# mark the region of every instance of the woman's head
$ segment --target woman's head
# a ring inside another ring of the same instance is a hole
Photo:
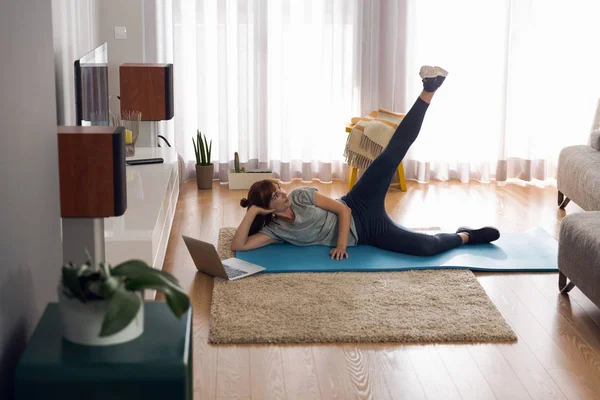
[[[290,201],[287,194],[275,180],[260,180],[252,185],[248,192],[248,197],[241,200],[240,205],[245,208],[249,208],[253,205],[264,209],[273,210],[274,213],[284,211],[290,207]],[[260,215],[258,214],[251,225],[249,236],[259,232],[265,226],[269,224],[274,218],[273,214]]]
[[[259,181],[253,184],[249,190],[247,199],[245,198],[240,201],[240,205],[243,207],[248,208],[254,205],[261,208],[274,210],[274,212],[284,212],[290,205],[290,201],[287,194],[276,181],[268,179]]]

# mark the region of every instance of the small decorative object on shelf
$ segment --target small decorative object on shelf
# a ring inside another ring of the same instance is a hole
[[[135,155],[135,145],[139,137],[140,125],[142,114],[138,111],[123,111],[120,115],[110,114],[110,126],[122,126],[125,128],[126,138],[126,157],[130,157]]]
[[[266,179],[272,179],[272,170],[254,169],[250,169],[246,171],[245,167],[240,167],[239,155],[236,151],[234,154],[234,168],[228,171],[229,188],[234,190],[239,189],[249,189],[254,182]]]
[[[98,346],[118,344],[130,341],[142,335],[144,324],[144,304],[142,292],[145,289],[155,289],[165,294],[169,307],[175,316],[179,318],[187,311],[190,305],[190,300],[177,281],[171,274],[152,268],[140,260],[128,260],[114,267],[104,262],[94,265],[88,253],[88,261],[79,267],[69,263],[62,266],[62,279],[58,286],[59,307],[63,330],[63,336],[69,341],[83,345]]]
[[[198,129],[197,132],[196,142],[192,136],[196,160],[196,169],[197,189],[212,189],[212,185],[214,170],[214,166],[211,162],[212,142],[212,138],[209,144],[207,140],[206,135],[202,135]]]

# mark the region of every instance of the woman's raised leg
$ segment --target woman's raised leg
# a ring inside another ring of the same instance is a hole
[[[408,150],[419,134],[425,115],[434,93],[445,79],[447,72],[439,67],[422,67],[420,74],[422,78],[424,89],[412,107],[402,120],[386,147],[382,152],[370,165],[345,197],[352,203],[364,207],[383,207],[384,200],[390,183],[399,163],[403,160]]]

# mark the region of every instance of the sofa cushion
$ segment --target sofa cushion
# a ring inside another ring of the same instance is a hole
[[[600,152],[589,146],[583,145],[565,147],[560,153],[557,174],[557,189],[586,211],[600,211]]]
[[[564,274],[589,298],[600,307],[600,259],[598,255],[600,251],[600,212],[580,212],[564,217],[561,223],[559,236],[558,259],[559,270]]]
[[[590,146],[596,150],[600,151],[600,130],[595,130],[591,132],[590,139],[590,143],[589,141]]]

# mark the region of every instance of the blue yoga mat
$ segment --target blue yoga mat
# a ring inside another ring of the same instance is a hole
[[[396,253],[369,246],[348,247],[349,259],[333,260],[329,258],[330,247],[322,246],[308,246],[304,247],[287,244],[274,244],[254,250],[236,253],[237,258],[265,267],[267,273],[286,272],[327,272],[350,271],[390,271],[441,268],[452,268],[469,269],[475,271],[506,272],[547,272],[558,271],[557,262],[558,242],[542,228],[537,227],[523,233],[501,233],[500,239],[490,244],[474,245],[466,245],[435,256],[420,257]]]

